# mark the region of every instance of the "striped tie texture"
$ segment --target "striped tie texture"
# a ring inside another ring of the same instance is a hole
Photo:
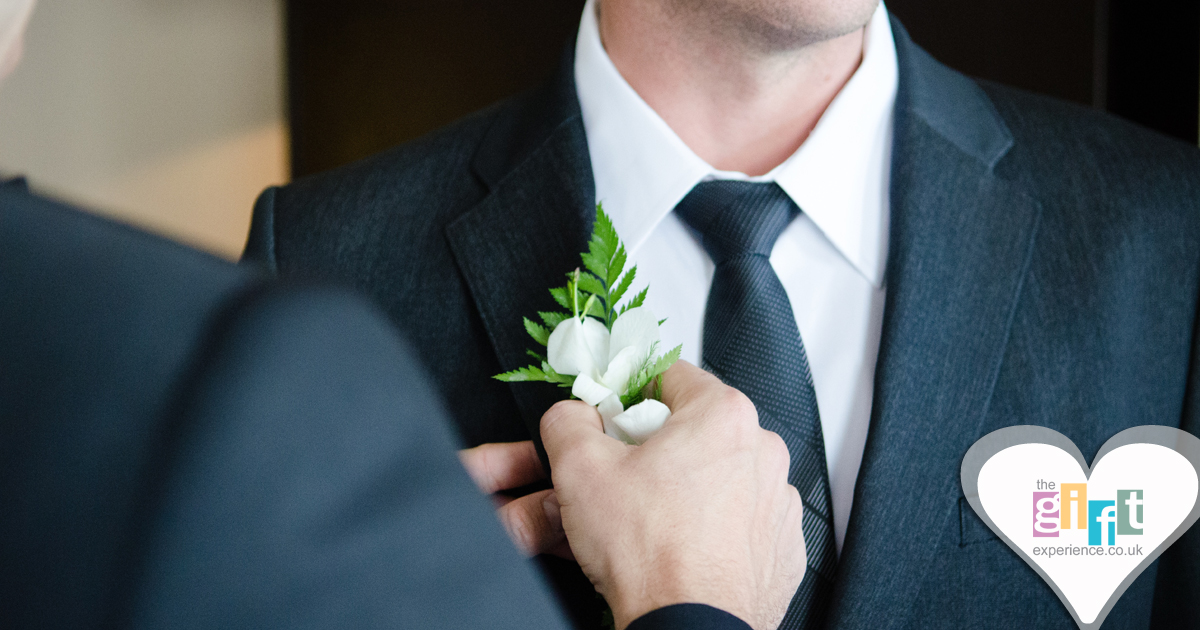
[[[831,593],[837,560],[832,523],[832,508],[822,430],[813,383],[804,347],[786,292],[768,259],[779,235],[800,210],[777,184],[736,181],[712,181],[699,184],[675,207],[680,218],[701,235],[704,247],[716,265],[705,316],[702,359],[704,367],[749,397],[757,409],[761,426],[782,436],[792,457],[788,481],[798,489],[804,505],[802,525],[808,560],[807,572],[779,628],[788,630],[820,628]]]

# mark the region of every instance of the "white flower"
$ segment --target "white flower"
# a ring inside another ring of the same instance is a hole
[[[641,444],[661,427],[670,414],[666,406],[657,401],[647,400],[625,411],[619,398],[628,394],[631,379],[650,356],[659,342],[658,320],[647,307],[629,309],[617,318],[610,333],[604,324],[593,318],[568,318],[555,327],[548,340],[547,356],[550,366],[561,375],[577,375],[571,393],[591,405],[598,406],[608,435],[632,444]]]
[[[640,444],[644,442],[660,429],[672,414],[666,405],[654,399],[646,399],[612,418],[610,422],[617,435],[609,432],[608,423],[606,423],[606,433],[627,443]]]

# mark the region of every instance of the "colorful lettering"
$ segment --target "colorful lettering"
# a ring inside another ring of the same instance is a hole
[[[1034,492],[1033,493],[1033,537],[1059,537],[1060,500],[1058,492]]]
[[[1088,511],[1091,516],[1088,529],[1089,546],[1103,545],[1104,534],[1107,530],[1107,545],[1111,546],[1116,544],[1115,540],[1117,520],[1117,509],[1114,501],[1093,500],[1088,502]]]

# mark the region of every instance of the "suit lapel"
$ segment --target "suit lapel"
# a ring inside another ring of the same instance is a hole
[[[895,628],[909,626],[908,614],[936,549],[942,545],[956,513],[961,459],[979,433],[997,377],[1040,218],[1039,203],[996,175],[994,168],[1012,145],[1011,135],[978,85],[937,63],[911,42],[901,26],[893,21],[902,82],[897,101],[891,196],[892,215],[887,280],[887,297],[870,427],[828,623],[829,627]]]
[[[547,289],[565,284],[565,271],[578,267],[595,219],[593,177],[573,79],[573,58],[568,54],[554,81],[505,112],[500,113],[474,159],[474,169],[491,191],[481,202],[447,227],[446,235],[475,302],[503,370],[511,370],[534,362],[525,352],[536,345],[522,327],[522,316],[537,320],[537,311],[560,310]],[[515,384],[511,388],[525,422],[546,464],[538,433],[539,418],[555,402],[565,397],[565,391],[548,384]]]

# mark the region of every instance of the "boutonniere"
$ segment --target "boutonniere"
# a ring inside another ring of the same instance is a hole
[[[627,253],[603,207],[599,205],[587,251],[581,254],[583,266],[567,274],[566,286],[549,289],[564,312],[538,312],[542,324],[524,317],[524,328],[533,339],[544,348],[544,353],[532,350],[527,351],[538,363],[493,377],[504,382],[549,382],[571,390],[572,396],[596,407],[602,417],[606,434],[630,444],[641,444],[660,428],[670,416],[670,411],[661,401],[661,375],[679,358],[682,346],[660,355],[659,319],[644,304],[648,288],[621,304],[636,275],[636,264],[626,272]]]

